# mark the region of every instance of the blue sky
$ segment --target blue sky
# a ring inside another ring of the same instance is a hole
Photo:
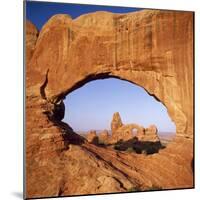
[[[90,82],[78,89],[69,94],[65,99],[66,113],[64,121],[70,124],[75,130],[80,131],[86,131],[91,129],[98,130],[106,129],[110,130],[110,123],[114,112],[120,112],[121,117],[124,123],[136,123],[141,125],[147,127],[152,124],[155,124],[160,132],[175,132],[175,126],[168,115],[167,111],[164,105],[156,100],[146,92],[143,88],[131,83],[117,79],[113,78],[98,80]]]
[[[65,101],[66,109],[65,121],[71,125],[74,130],[81,131],[85,131],[93,129],[99,130],[104,129],[110,129],[110,123],[114,112],[120,112],[123,123],[137,123],[146,127],[154,123],[157,126],[159,131],[171,132],[175,132],[175,125],[168,116],[166,108],[152,97],[148,95],[144,89],[128,82],[112,78],[109,79],[93,81],[71,93],[67,96]],[[56,14],[69,14],[73,19],[83,14],[98,11],[108,11],[116,13],[125,13],[141,10],[136,8],[118,7],[87,5],[74,4],[58,3],[42,2],[26,1],[26,18],[30,20],[40,30],[41,28],[49,18]]]

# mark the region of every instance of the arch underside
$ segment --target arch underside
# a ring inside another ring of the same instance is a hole
[[[163,83],[168,84],[169,87],[170,83],[172,88],[174,87],[178,87],[175,82],[173,76],[171,79],[163,77],[160,73],[154,72],[147,72],[129,71],[127,74],[127,70],[125,74],[124,75],[123,70],[119,71],[116,71],[112,72],[112,71],[104,73],[99,73],[87,75],[87,76],[73,84],[73,86],[64,90],[64,91],[50,97],[51,101],[56,102],[58,102],[63,99],[70,93],[75,90],[92,81],[95,80],[111,78],[116,78],[122,80],[124,80],[137,85],[143,88],[149,95],[154,97],[157,101],[161,102],[167,109],[168,113],[172,120],[176,125],[177,131],[176,131],[178,134],[185,133],[187,124],[186,118],[184,114],[181,110],[181,107],[178,102],[175,102],[173,98],[169,98],[170,94],[164,94],[164,96],[162,92],[159,92],[163,90]],[[171,91],[172,90],[168,91],[167,90],[163,92],[173,92]]]

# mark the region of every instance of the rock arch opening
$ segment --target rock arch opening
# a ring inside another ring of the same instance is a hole
[[[111,135],[116,135],[113,143],[122,139],[128,140],[139,135],[139,138],[142,138],[143,130],[151,134],[152,129],[148,130],[150,125],[154,124],[158,132],[159,137],[165,142],[165,146],[175,134],[176,130],[175,124],[172,121],[168,114],[165,106],[155,98],[149,95],[142,87],[124,80],[122,80],[113,77],[100,80],[94,80],[89,82],[81,87],[79,85],[79,89],[75,89],[67,95],[64,101],[66,109],[63,121],[69,124],[74,130],[76,132],[84,136],[89,135],[90,141],[98,135],[101,143]],[[111,126],[112,117],[115,112],[119,112],[123,120],[123,125],[115,134]],[[152,139],[150,135],[149,137],[150,141]],[[165,136],[168,139],[165,141]]]

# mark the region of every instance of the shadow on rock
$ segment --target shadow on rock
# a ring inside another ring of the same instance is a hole
[[[61,128],[61,130],[63,134],[64,141],[67,143],[78,145],[79,145],[83,144],[86,140],[86,139],[75,132],[73,130],[67,123],[57,120],[53,119],[55,120],[51,120],[57,127]]]

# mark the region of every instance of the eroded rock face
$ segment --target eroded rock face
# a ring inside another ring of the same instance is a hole
[[[98,144],[98,137],[96,133],[96,131],[92,130],[87,134],[87,140],[89,143]]]
[[[191,166],[193,158],[193,58],[193,12],[186,12],[147,10],[126,14],[115,14],[104,12],[98,12],[84,15],[74,20],[68,15],[57,15],[51,18],[44,26],[38,36],[36,28],[27,21],[26,28],[26,108],[26,198],[54,196],[88,194],[126,191],[132,188],[139,188],[146,191],[154,185],[167,189],[172,188],[187,188],[193,186],[193,172]],[[93,80],[110,77],[116,77],[136,84],[142,87],[167,107],[169,114],[176,125],[177,131],[177,137],[167,148],[152,156],[145,156],[131,155],[100,147],[90,144],[83,138],[75,133],[70,126],[60,121],[63,114],[46,109],[50,107],[54,108],[60,104],[59,110],[64,110],[59,102],[72,91]],[[54,114],[49,116],[49,112]],[[58,117],[54,117],[55,112]]]
[[[48,98],[54,101],[86,83],[94,79],[114,77],[126,80],[135,83],[144,88],[152,95],[167,107],[169,115],[176,124],[177,134],[192,137],[193,133],[193,50],[193,12],[185,12],[149,10],[125,14],[114,14],[106,12],[98,12],[82,16],[74,20],[67,15],[57,15],[51,18],[45,25],[40,33],[31,63],[34,69],[41,74],[41,78],[36,81],[41,84],[48,69],[49,71],[48,77],[49,81],[45,90]]]
[[[105,130],[101,132],[98,137],[99,137],[99,141],[101,142],[108,143],[108,142],[110,138],[110,136],[107,130]]]
[[[28,60],[29,62],[31,58],[35,48],[35,46],[38,36],[39,33],[37,29],[31,22],[27,20],[26,23],[26,67],[28,63],[27,62]]]
[[[111,127],[112,135],[116,135],[115,134],[117,130],[118,129],[123,126],[123,124],[119,113],[117,112],[113,114],[112,122],[111,123]]]
[[[137,135],[139,141],[143,141],[154,142],[160,142],[160,140],[158,136],[158,131],[156,126],[155,125],[151,125],[147,128],[143,129],[143,131],[142,131],[138,134]]]
[[[156,126],[154,125],[150,125],[149,127],[145,129],[145,133],[143,137],[140,138],[140,140],[145,141],[156,142],[160,142],[160,140],[158,136],[158,131]]]
[[[114,135],[113,133],[112,136],[112,141],[115,142],[122,140],[125,141],[132,139],[133,137],[137,137],[139,132],[143,132],[142,131],[144,128],[136,124],[126,124],[128,125],[123,125],[116,130]],[[136,129],[138,133],[134,135],[133,133],[133,129]]]
[[[122,122],[119,112],[117,112],[113,114],[113,118],[111,124],[112,131],[112,135],[109,141],[111,142],[109,143],[116,143],[120,141],[127,141],[133,139],[135,136],[139,141],[156,142],[160,142],[158,135],[157,127],[155,125],[151,125],[147,128],[146,129],[143,127],[137,124],[128,124],[124,125]],[[136,130],[136,132],[135,133],[132,131]]]

